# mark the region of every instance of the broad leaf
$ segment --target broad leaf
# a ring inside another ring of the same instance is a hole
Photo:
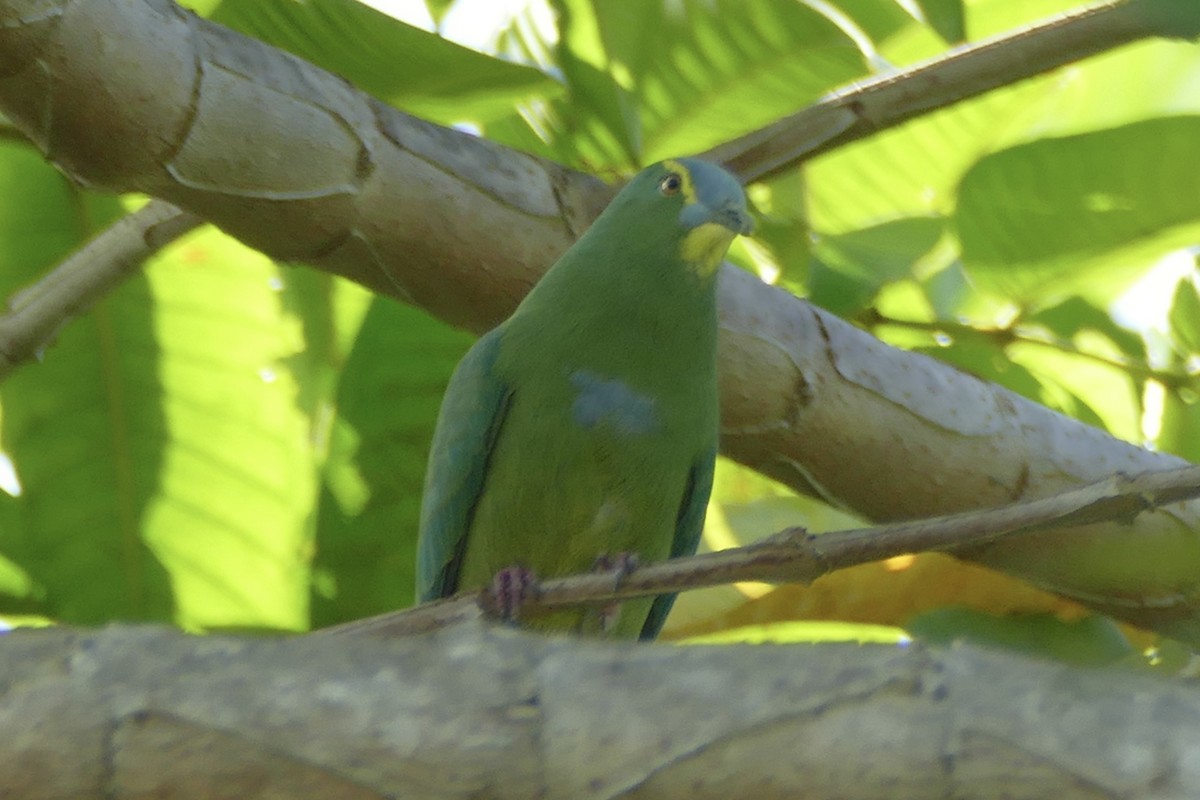
[[[1063,621],[1050,614],[1027,614],[998,616],[968,609],[945,608],[926,613],[912,620],[906,627],[909,633],[917,638],[931,643],[948,644],[959,640],[1016,651],[1030,655],[1052,658],[1076,665],[1100,666],[1119,663],[1135,654],[1134,648],[1115,623],[1103,617],[1092,615],[1073,622]]]
[[[842,29],[809,6],[789,0],[769,0],[752,4],[690,0],[683,2],[627,0],[596,4],[584,0],[556,0],[560,26],[557,57],[569,90],[567,98],[536,111],[537,121],[562,159],[596,169],[611,168],[626,170],[661,158],[694,153],[795,111],[829,89],[866,73],[864,54]]]
[[[430,120],[447,124],[464,120],[482,122],[509,114],[514,104],[559,92],[560,86],[539,70],[485,55],[399,21],[354,0],[311,0],[301,3],[284,0],[222,0],[218,4],[192,3],[203,8],[216,21],[298,55],[347,79],[366,92],[397,107]]]
[[[955,220],[961,240],[964,266],[976,282],[1029,303],[1075,291],[1110,297],[1165,252],[1200,240],[1200,195],[1194,189],[1200,174],[1194,167],[1196,141],[1200,140],[1200,115],[1148,120],[1102,131],[1035,141],[990,155],[973,166],[963,178]]]
[[[22,485],[17,525],[0,531],[0,550],[33,579],[42,614],[86,624],[116,618],[170,620],[189,627],[262,627],[300,629],[307,625],[308,517],[312,510],[313,482],[307,418],[296,406],[297,388],[283,361],[300,347],[298,328],[283,312],[272,284],[278,274],[268,261],[213,231],[204,231],[165,251],[150,266],[65,329],[41,364],[16,371],[3,385],[3,447],[11,456]],[[32,279],[84,238],[79,208],[89,207],[97,221],[112,220],[117,203],[80,196],[30,151],[6,148],[0,156],[8,201],[0,249],[11,260],[0,274],[7,286]]]
[[[329,458],[325,467],[318,532],[318,553],[313,616],[317,626],[407,606],[413,602],[416,537],[422,486],[429,446],[442,394],[452,369],[473,338],[435,320],[420,311],[381,297],[373,300],[341,375]]]

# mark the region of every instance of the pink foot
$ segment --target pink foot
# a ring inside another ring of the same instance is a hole
[[[619,588],[625,577],[634,571],[639,566],[639,558],[636,553],[628,552],[621,552],[614,555],[602,554],[594,561],[592,569],[595,573],[611,572],[614,580],[614,589]]]
[[[637,554],[629,552],[622,552],[614,555],[603,554],[596,559],[593,565],[593,572],[611,572],[613,577],[613,590],[619,588],[624,579],[637,568],[639,560]],[[600,608],[599,613],[601,630],[605,633],[611,632],[615,626],[621,606],[621,601],[615,601]]]
[[[521,608],[526,602],[538,596],[538,581],[532,570],[518,565],[515,565],[499,570],[494,577],[488,594],[489,610],[505,622],[514,622],[518,620]]]

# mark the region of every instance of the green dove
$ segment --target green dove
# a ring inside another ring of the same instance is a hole
[[[454,371],[439,413],[425,482],[418,551],[418,599],[424,601],[491,584],[495,575],[518,568],[542,578],[584,572],[606,557],[632,557],[642,564],[694,553],[701,535],[718,445],[717,336],[716,286],[718,269],[733,238],[752,230],[743,190],[733,176],[719,167],[693,158],[663,161],[640,172],[529,293],[510,318],[475,342]],[[655,638],[674,602],[674,594],[624,602],[611,616],[580,608],[520,616],[522,624],[536,629],[610,633],[617,636]]]

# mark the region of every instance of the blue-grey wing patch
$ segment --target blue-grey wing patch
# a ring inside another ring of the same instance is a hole
[[[512,390],[493,373],[500,346],[503,328],[496,328],[478,340],[455,369],[444,396],[436,425],[425,480],[421,511],[417,563],[417,600],[422,602],[453,594],[456,589],[469,526],[487,474],[488,463],[508,407]]]
[[[603,423],[621,436],[647,435],[662,429],[662,423],[653,397],[636,391],[619,379],[607,379],[593,372],[581,369],[571,373],[569,379],[577,394],[571,409],[574,422],[587,430]]]
[[[674,558],[693,555],[697,549],[702,535],[707,506],[713,485],[716,451],[715,447],[696,463],[690,472],[678,515],[670,556]],[[639,636],[642,640],[652,640],[659,634],[675,600],[676,594],[665,594],[655,598]]]

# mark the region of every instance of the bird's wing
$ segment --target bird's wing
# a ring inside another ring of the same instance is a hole
[[[713,483],[716,452],[715,446],[699,460],[690,471],[678,515],[670,554],[671,558],[692,555],[696,552],[702,533],[706,510]],[[665,594],[655,598],[639,637],[644,640],[652,640],[658,635],[675,601],[676,594]]]
[[[501,344],[502,328],[497,328],[484,336],[469,350],[454,372],[446,391],[435,429],[422,502],[417,562],[417,598],[422,602],[446,596],[456,591],[469,525],[484,485],[490,457],[508,408],[511,390],[493,371]]]

